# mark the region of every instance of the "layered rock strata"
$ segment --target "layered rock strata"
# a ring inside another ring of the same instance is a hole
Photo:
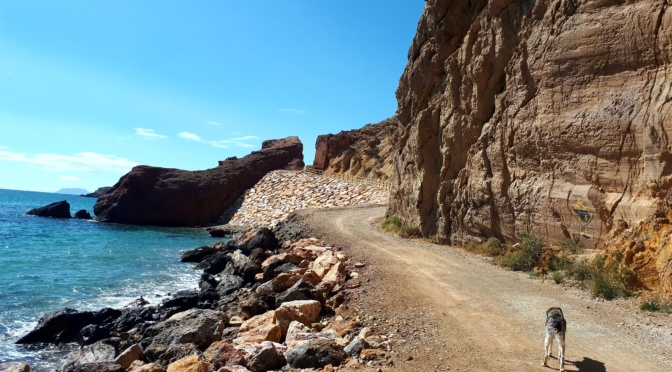
[[[671,218],[672,155],[669,138],[672,133],[672,83],[670,76],[672,57],[672,8],[667,0],[617,1],[544,0],[532,1],[497,0],[428,0],[408,55],[409,61],[397,89],[398,109],[395,117],[403,128],[395,168],[396,185],[388,212],[420,227],[424,235],[455,243],[494,236],[513,243],[521,233],[531,233],[553,239],[573,238],[590,247],[609,247],[609,239],[638,225],[640,221],[668,226]],[[649,270],[643,285],[672,292],[672,247],[668,244],[634,244],[624,263],[635,264],[636,271]]]
[[[271,172],[252,188],[245,191],[232,207],[223,214],[221,222],[236,226],[247,226],[275,228],[278,224],[282,222],[294,211],[309,208],[329,208],[355,205],[386,204],[390,192],[374,185],[351,183],[328,178],[305,172],[297,172],[280,170]]]
[[[393,168],[394,152],[398,145],[399,124],[394,117],[377,124],[369,124],[360,129],[318,136],[316,143],[316,152],[313,167],[323,171],[327,174],[331,173],[344,174],[358,177],[388,180],[392,174]]]
[[[201,226],[216,221],[225,210],[232,205],[245,190],[253,186],[270,171],[281,169],[301,169],[303,165],[302,145],[297,137],[289,137],[284,139],[264,141],[261,151],[256,151],[240,159],[232,158],[220,162],[218,167],[201,171],[191,171],[145,166],[136,166],[106,193],[100,197],[94,207],[94,211],[99,221],[144,225],[172,226]]]

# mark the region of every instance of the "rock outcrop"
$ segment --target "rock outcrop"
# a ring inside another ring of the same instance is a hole
[[[32,209],[26,213],[29,215],[34,215],[40,217],[65,218],[71,218],[70,205],[67,201],[63,200],[63,201],[52,203],[48,205],[41,207]]]
[[[400,129],[399,124],[394,117],[377,124],[369,124],[360,129],[318,136],[316,143],[316,152],[313,167],[328,173],[347,174],[353,176],[388,180],[392,174],[393,168],[394,152],[398,145]]]
[[[398,110],[395,116],[402,128],[399,153],[395,162],[395,188],[388,213],[399,215],[408,223],[419,226],[424,235],[455,243],[494,236],[513,243],[520,233],[530,233],[552,239],[574,238],[587,246],[625,250],[622,260],[636,270],[646,287],[672,292],[672,244],[665,237],[672,219],[672,150],[669,139],[672,134],[672,9],[670,0],[613,1],[549,0],[527,1],[505,0],[428,0],[408,55],[409,61],[397,89]],[[640,229],[640,222],[650,227]]]
[[[94,207],[94,211],[99,221],[144,225],[175,226],[200,226],[216,221],[225,210],[232,205],[243,192],[256,184],[264,175],[273,170],[302,167],[303,163],[302,145],[297,137],[289,137],[284,139],[264,141],[261,151],[256,151],[240,159],[232,158],[220,162],[218,167],[201,171],[192,171],[144,166],[136,166],[104,195],[100,197]]]
[[[92,193],[84,194],[83,194],[79,196],[89,197],[98,198],[106,193],[112,188],[107,186],[105,187],[101,187]]]

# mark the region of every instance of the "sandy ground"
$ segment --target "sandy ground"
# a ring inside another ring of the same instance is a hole
[[[581,290],[531,278],[526,274],[507,271],[489,263],[488,259],[473,255],[459,248],[436,245],[416,240],[407,240],[382,232],[378,226],[385,211],[384,207],[360,207],[301,211],[299,217],[313,235],[342,248],[352,259],[366,264],[359,272],[363,285],[356,290],[346,312],[369,320],[377,331],[390,337],[394,344],[391,365],[382,370],[433,371],[543,371],[559,370],[557,360],[550,360],[548,369],[542,366],[545,309],[551,306],[561,306],[568,323],[565,370],[587,372],[614,371],[672,371],[672,315],[640,312],[637,299],[609,302],[597,300]]]

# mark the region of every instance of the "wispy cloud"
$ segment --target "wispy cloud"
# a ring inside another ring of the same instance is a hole
[[[79,179],[79,178],[75,176],[61,175],[63,176],[59,176],[59,179],[63,181],[78,181]]]
[[[178,134],[178,136],[184,139],[200,142],[202,141],[201,137],[193,133],[186,132],[182,132]]]
[[[168,136],[162,135],[154,132],[156,131],[152,129],[140,128],[134,128],[136,135],[140,136],[147,139],[164,139],[168,138]]]
[[[260,138],[256,136],[246,136],[235,138],[220,140],[205,140],[196,134],[188,132],[179,132],[178,136],[185,139],[198,142],[219,148],[241,147],[248,148],[252,148],[256,146],[247,142],[257,140]]]
[[[205,123],[209,125],[216,126],[222,125],[221,123],[214,121],[206,121]]]
[[[278,111],[286,113],[301,114],[307,114],[308,112],[308,111],[301,109],[283,108],[281,109],[278,110]]]
[[[50,154],[36,154],[32,155],[0,149],[0,161],[18,162],[37,166],[44,170],[58,172],[82,172],[105,171],[112,171],[121,173],[125,173],[138,164],[127,159],[113,155],[107,155],[90,152],[83,152],[72,155]]]

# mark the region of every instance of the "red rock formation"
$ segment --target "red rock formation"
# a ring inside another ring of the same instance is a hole
[[[515,242],[519,233],[530,233],[551,239],[579,238],[585,246],[608,247],[610,241],[629,246],[625,261],[641,275],[647,286],[672,291],[672,246],[667,239],[652,239],[648,232],[662,234],[670,224],[672,197],[672,149],[669,139],[672,134],[672,9],[670,0],[615,1],[549,0],[428,0],[409,53],[409,62],[397,88],[398,110],[395,116],[403,129],[395,169],[396,188],[388,211],[421,228],[423,235],[454,243],[493,236]],[[634,244],[639,238],[651,244]],[[636,228],[641,221],[650,227]]]
[[[260,151],[256,151],[240,159],[232,158],[222,161],[218,167],[201,171],[192,171],[144,166],[136,166],[104,195],[100,197],[94,207],[94,211],[99,221],[144,225],[173,226],[200,226],[213,222],[247,189],[253,186],[267,173],[272,170],[302,167],[303,162],[302,145],[297,137],[289,137],[285,139],[265,141]]]
[[[377,124],[370,124],[360,129],[318,136],[316,143],[316,152],[313,167],[323,170],[327,173],[333,173],[348,174],[354,176],[373,178],[387,180],[391,176],[394,153],[398,140],[399,126],[397,121],[393,118]]]

